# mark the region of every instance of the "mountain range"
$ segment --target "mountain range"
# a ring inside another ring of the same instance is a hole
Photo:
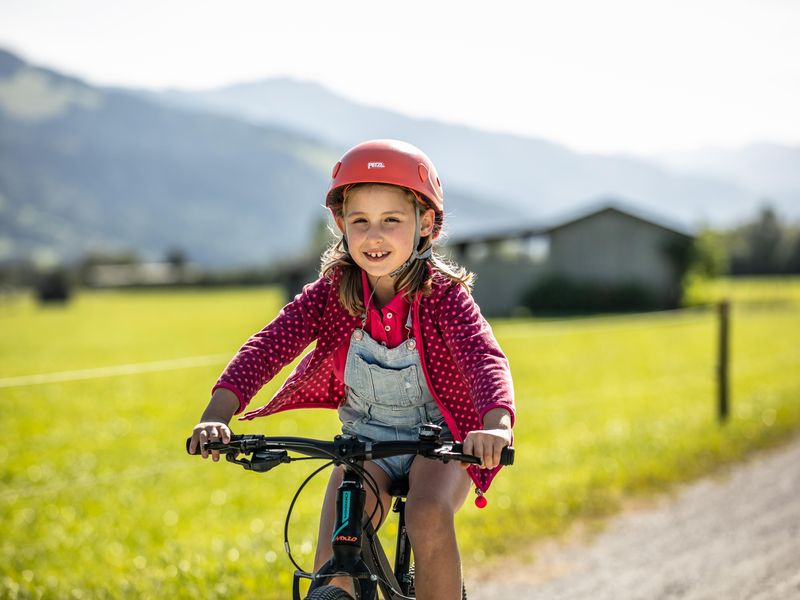
[[[390,137],[408,140],[423,148],[436,163],[445,186],[448,228],[453,235],[517,225],[523,221],[553,220],[599,198],[614,197],[688,226],[704,223],[724,226],[752,216],[766,197],[786,218],[800,217],[800,148],[760,144],[735,153],[710,153],[650,158],[580,154],[548,141],[420,119],[350,101],[313,83],[278,78],[205,92],[155,91],[98,87],[55,71],[32,65],[0,49],[0,259],[73,260],[91,250],[132,249],[148,259],[179,248],[195,263],[223,266],[263,264],[302,253],[327,213],[321,208],[332,165],[347,147],[364,139]]]
[[[800,148],[761,142],[734,151],[706,149],[688,153],[651,156],[597,155],[574,152],[561,145],[541,139],[483,131],[465,126],[411,118],[385,109],[358,104],[345,99],[312,82],[277,78],[202,92],[164,91],[153,95],[177,106],[233,116],[260,124],[281,124],[344,149],[367,138],[388,137],[413,140],[434,158],[443,180],[509,206],[517,206],[533,218],[559,215],[601,197],[619,197],[688,225],[707,223],[723,226],[751,217],[758,204],[768,199],[780,212],[792,217],[800,217]]]

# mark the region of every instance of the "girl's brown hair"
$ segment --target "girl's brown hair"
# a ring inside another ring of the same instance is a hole
[[[438,273],[446,278],[463,286],[470,292],[475,275],[459,265],[450,262],[433,251],[429,259],[415,260],[395,278],[394,287],[396,292],[403,290],[407,301],[412,302],[416,294],[429,295],[432,288],[433,274]],[[340,237],[330,245],[322,255],[320,275],[330,278],[335,269],[340,269],[342,274],[338,292],[340,303],[353,316],[360,316],[364,310],[361,270],[345,248],[344,238]],[[389,185],[377,183],[363,183],[350,186],[345,189],[342,202],[330,208],[338,216],[343,218],[344,204],[354,191],[368,186]],[[421,238],[418,249],[422,253],[434,244],[430,235]],[[409,201],[418,204],[414,194],[410,190],[401,187]],[[441,215],[437,214],[436,218],[441,226]],[[427,210],[427,206],[419,205],[422,210]],[[433,269],[428,268],[429,262]]]

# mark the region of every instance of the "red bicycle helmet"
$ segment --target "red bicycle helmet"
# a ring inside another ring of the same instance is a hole
[[[432,238],[437,238],[442,228],[444,196],[441,184],[436,170],[430,159],[419,149],[411,144],[396,140],[382,139],[363,142],[348,150],[335,165],[332,172],[332,177],[326,199],[326,206],[332,210],[343,202],[343,193],[345,186],[360,183],[381,183],[395,185],[410,189],[418,193],[425,204],[435,211],[436,217]]]

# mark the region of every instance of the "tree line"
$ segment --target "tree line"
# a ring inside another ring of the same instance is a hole
[[[711,276],[728,275],[732,276],[761,275],[800,274],[800,224],[783,221],[770,205],[765,204],[754,219],[728,230],[705,229],[699,233],[695,241],[694,270],[702,275]]]

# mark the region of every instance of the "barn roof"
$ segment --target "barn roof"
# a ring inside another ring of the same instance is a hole
[[[556,219],[526,223],[492,230],[481,229],[470,232],[460,232],[455,236],[450,236],[445,240],[447,245],[453,245],[479,243],[491,243],[514,239],[522,239],[539,236],[544,236],[607,212],[620,214],[649,225],[657,227],[688,238],[695,237],[687,227],[644,209],[630,205],[624,201],[614,198],[607,198],[580,208]]]
[[[638,221],[687,237],[694,237],[693,233],[683,225],[646,209],[631,205],[624,201],[614,198],[601,200],[589,206],[585,206],[569,215],[562,218],[560,222],[549,227],[547,233],[568,227],[574,224],[594,217],[603,213],[614,213],[621,214]]]

